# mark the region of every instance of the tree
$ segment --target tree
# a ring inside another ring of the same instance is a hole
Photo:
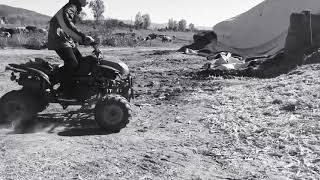
[[[143,26],[144,21],[143,20],[142,16],[140,12],[139,11],[136,15],[134,25],[136,29],[141,29]]]
[[[95,19],[97,23],[100,20],[104,19],[104,18],[103,14],[105,10],[104,2],[101,0],[94,0],[90,2],[89,7],[89,9],[90,7],[92,11]]]
[[[170,20],[169,18],[168,24],[168,28],[169,30],[173,30],[174,28],[174,21],[172,17]]]
[[[149,15],[150,14],[145,14],[142,16],[143,24],[143,29],[148,29],[149,26],[150,28],[151,23],[151,19]]]
[[[174,31],[178,31],[179,25],[178,27],[178,23],[175,19],[173,22],[173,29]]]
[[[186,20],[182,19],[178,22],[178,30],[181,31],[185,31],[186,30],[187,22]]]
[[[179,27],[178,22],[172,18],[170,20],[169,18],[168,27],[169,30],[178,31]]]
[[[193,31],[191,32],[195,31],[195,25],[192,23],[190,23],[189,26],[190,31]]]
[[[26,18],[23,16],[19,16],[18,14],[17,18],[17,22],[20,22],[20,25],[25,25],[26,23]]]

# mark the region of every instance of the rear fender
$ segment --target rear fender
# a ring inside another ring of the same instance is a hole
[[[14,72],[21,73],[25,75],[37,77],[39,77],[39,78],[44,80],[47,84],[51,86],[51,83],[49,79],[48,75],[41,71],[33,68],[21,66],[21,65],[12,64],[8,64],[10,65],[6,67],[6,70],[10,70]]]

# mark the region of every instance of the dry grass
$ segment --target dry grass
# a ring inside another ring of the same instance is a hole
[[[91,25],[79,24],[78,26],[84,33],[92,36],[99,41],[102,46],[121,47],[134,47],[138,46],[167,47],[172,45],[172,44],[180,46],[186,45],[192,42],[193,32],[160,32],[152,30],[135,30],[132,32],[127,28],[111,28],[101,24],[99,25]],[[24,47],[30,49],[41,49],[46,48],[47,35],[43,33],[29,33],[27,34],[17,34],[10,38],[4,38],[0,37],[0,48],[9,47]],[[169,36],[175,36],[178,38],[172,43],[162,43],[160,39],[155,40],[146,42],[142,41],[151,33],[162,34]],[[118,35],[118,33],[122,33],[127,34],[124,36]]]
[[[208,129],[211,135],[217,134],[219,139],[225,143],[219,147],[208,146],[200,149],[200,153],[213,158],[223,166],[229,168],[233,173],[241,175],[242,178],[256,178],[260,179],[274,177],[280,178],[282,176],[297,179],[308,177],[317,177],[320,173],[320,151],[319,144],[320,125],[319,121],[320,117],[320,108],[319,65],[309,66],[305,66],[290,75],[284,75],[274,79],[263,80],[259,79],[250,79],[250,82],[239,79],[232,80],[228,80],[229,83],[233,84],[216,93],[212,102],[212,112],[203,118],[201,121]],[[214,81],[209,79],[208,83]]]
[[[97,25],[93,28],[92,26],[83,25],[79,25],[79,28],[90,35],[96,37],[94,38],[99,40],[103,46],[120,47],[134,47],[138,46],[153,47],[167,47],[172,45],[177,45],[182,46],[187,45],[193,42],[193,32],[172,32],[174,31],[161,32],[153,30],[143,30],[145,29],[131,31],[127,28],[108,28],[103,25]],[[162,43],[160,38],[152,41],[153,42],[147,41],[143,41],[148,35],[153,33],[166,35],[171,37],[176,35],[177,39],[171,43]],[[117,35],[119,33],[127,34],[125,36],[121,36]],[[136,34],[133,37],[132,34]]]
[[[16,34],[11,37],[6,38],[2,37],[0,39],[0,47],[4,48],[5,47],[16,47],[20,48],[24,47],[30,49],[42,49],[46,47],[47,35],[43,33],[29,33],[27,34]]]

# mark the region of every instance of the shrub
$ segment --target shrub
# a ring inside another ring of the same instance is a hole
[[[137,41],[134,37],[128,36],[122,36],[112,35],[110,36],[106,36],[102,37],[101,42],[102,45],[110,46],[115,47],[132,47],[137,45]]]
[[[37,49],[37,50],[41,49],[46,48],[46,40],[47,38],[45,34],[41,33],[29,33],[27,34],[16,34],[9,38],[0,38],[0,46],[1,48],[6,47],[24,47],[30,49]]]
[[[7,47],[7,39],[5,38],[0,38],[0,48],[4,48]]]
[[[39,50],[43,48],[43,42],[40,40],[34,37],[32,37],[28,39],[25,45],[26,48],[29,49],[34,49]]]
[[[27,41],[27,37],[23,35],[17,34],[19,35],[14,35],[10,38],[7,38],[7,46],[12,47],[23,47],[23,46],[26,42]]]
[[[33,33],[35,34],[30,34],[26,41],[27,42],[23,45],[28,49],[33,49],[38,50],[46,48],[47,42],[46,44],[47,40],[46,36],[43,35],[45,34],[39,33]]]

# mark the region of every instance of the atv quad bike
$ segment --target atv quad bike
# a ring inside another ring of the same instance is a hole
[[[94,48],[93,55],[85,57],[79,62],[79,68],[68,83],[68,88],[63,82],[63,66],[50,64],[44,60],[36,58],[35,60],[24,64],[9,64],[5,69],[12,71],[11,76],[11,80],[16,82],[23,87],[22,89],[9,92],[0,98],[0,123],[8,123],[16,121],[21,121],[25,122],[33,119],[40,112],[46,109],[49,103],[58,103],[65,109],[71,105],[81,105],[80,109],[93,114],[97,123],[102,129],[112,132],[118,132],[127,125],[131,117],[130,101],[133,97],[132,78],[130,75],[128,66],[120,60],[104,60],[101,52],[96,44],[91,46]]]

